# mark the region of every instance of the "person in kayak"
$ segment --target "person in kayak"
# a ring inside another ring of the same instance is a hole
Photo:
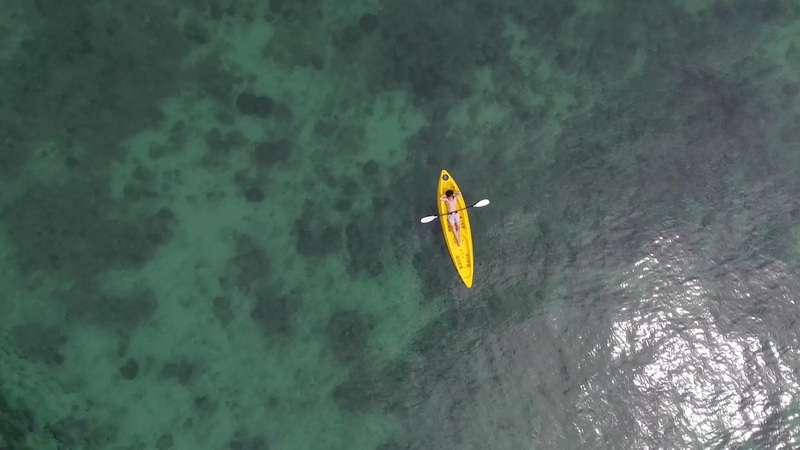
[[[448,222],[451,229],[455,236],[457,245],[460,246],[460,217],[458,211],[458,204],[456,199],[461,195],[460,191],[447,190],[444,195],[439,198],[446,203],[448,212],[447,215]]]

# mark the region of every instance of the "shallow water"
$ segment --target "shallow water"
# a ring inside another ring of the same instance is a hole
[[[339,5],[316,1],[183,0],[167,7],[149,1],[99,5],[41,0],[28,4],[6,1],[0,25],[0,184],[0,284],[0,449],[519,449],[794,448],[798,446],[798,282],[798,189],[800,9],[794,2],[726,0],[639,5],[624,1],[360,2]],[[468,210],[475,246],[475,285],[466,290],[451,264],[438,223],[419,224],[419,218],[435,212],[436,177],[442,168],[454,175],[468,204],[489,197],[490,206]]]

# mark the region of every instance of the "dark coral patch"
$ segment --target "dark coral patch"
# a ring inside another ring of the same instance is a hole
[[[32,413],[28,409],[18,408],[10,405],[4,396],[0,393],[0,448],[7,449],[24,449],[28,448],[25,444],[26,436],[33,432],[35,423]]]
[[[379,164],[374,160],[370,159],[362,167],[362,173],[369,177],[374,177],[378,175],[380,170]]]
[[[57,439],[59,443],[67,448],[78,448],[82,443],[83,438],[89,434],[89,424],[87,420],[68,416],[56,422],[47,425],[48,431]]]
[[[321,210],[318,209],[313,202],[307,201],[304,205],[303,212],[299,218],[295,221],[293,233],[297,241],[296,246],[299,253],[305,256],[319,256],[329,254],[339,250],[341,247],[341,230],[331,224],[324,221],[324,217],[320,215]]]
[[[375,450],[402,450],[408,447],[394,442],[385,442],[378,445]]]
[[[59,448],[109,448],[116,438],[118,431],[117,426],[108,424],[98,424],[85,419],[72,416],[68,416],[54,423],[48,424],[46,428],[61,445]]]
[[[432,258],[430,252],[420,251],[413,256],[412,260],[412,264],[421,282],[422,291],[425,299],[431,299],[441,294],[440,286],[443,280],[447,279],[448,272],[453,269],[444,264],[438,264],[436,258]],[[430,232],[432,236],[436,231],[434,227],[430,227]],[[437,231],[441,234],[441,229]]]
[[[144,183],[136,182],[125,184],[123,191],[123,197],[126,202],[134,202],[138,201],[142,199],[151,198],[155,198],[159,194],[147,188]]]
[[[268,116],[272,113],[274,106],[274,101],[269,96],[263,95],[257,95],[250,93],[242,93],[237,97],[236,104],[238,111],[242,114],[264,118]]]
[[[248,115],[253,115],[255,108],[255,102],[256,96],[251,93],[240,93],[236,100],[236,105],[238,110],[241,114]]]
[[[329,320],[325,329],[328,340],[328,346],[336,359],[345,364],[352,364],[363,360],[367,349],[367,345],[371,328],[366,317],[362,313],[352,310],[350,311],[340,311],[334,314]]]
[[[298,310],[300,306],[300,299],[293,296],[281,295],[263,289],[256,293],[256,303],[251,312],[251,317],[260,327],[267,336],[274,336],[278,335],[287,336],[291,335],[292,331],[292,320],[294,315]]]
[[[475,66],[475,55],[480,51],[480,47],[503,27],[504,14],[479,18],[480,27],[475,27],[471,21],[439,14],[433,2],[415,2],[407,4],[386,5],[381,12],[382,17],[405,17],[409,20],[393,20],[387,24],[386,34],[392,36],[391,42],[392,70],[385,73],[384,84],[400,83],[405,85],[410,82],[411,91],[417,96],[416,103],[420,105],[437,99],[442,101],[430,105],[435,109],[448,110],[445,104],[469,94],[470,88],[464,74],[471,73]]]
[[[229,299],[225,297],[215,297],[212,303],[212,311],[214,315],[218,321],[223,327],[226,326],[233,320],[234,316],[233,312],[231,308],[231,304]]]
[[[30,361],[43,363],[51,365],[60,365],[64,362],[60,351],[61,347],[66,343],[66,338],[61,332],[59,328],[52,326],[45,326],[34,323],[15,326],[12,331],[16,351],[23,357]]]
[[[233,95],[233,89],[241,80],[233,73],[226,71],[219,52],[214,52],[201,60],[186,72],[184,82],[195,83],[200,91],[207,96],[223,104],[229,104]],[[184,138],[181,138],[181,142],[176,142],[173,138],[173,132],[170,136],[170,141],[177,145],[181,145],[186,142]]]
[[[175,221],[174,213],[170,208],[162,207],[154,214],[146,218],[143,225],[143,231],[146,235],[147,241],[152,245],[159,245],[171,240],[173,235],[172,231],[172,227]]]
[[[0,175],[3,179],[11,181],[23,172],[22,168],[24,167],[31,153],[25,145],[22,136],[18,130],[10,124],[3,120],[4,123],[0,124],[0,162]],[[64,163],[70,168],[76,168],[81,162],[76,158],[69,156]]]
[[[52,187],[40,185],[32,188],[9,206],[5,219],[8,225],[10,236],[16,247],[17,261],[22,272],[27,275],[39,271],[57,272],[76,279],[86,279],[111,269],[140,267],[154,255],[157,247],[171,237],[169,230],[170,224],[163,221],[151,222],[146,218],[125,218],[125,214],[119,213],[119,205],[104,195],[105,187],[75,185]],[[162,238],[155,242],[148,236],[152,231]],[[112,219],[106,216],[117,216]]]
[[[259,117],[265,117],[269,116],[272,112],[274,108],[274,101],[270,97],[266,96],[257,96],[254,106],[254,114]]]
[[[267,440],[262,437],[249,437],[237,436],[229,443],[229,450],[269,450],[270,447]]]
[[[755,19],[768,22],[778,18],[786,16],[786,9],[780,0],[767,0],[759,2],[740,1],[742,0],[735,2],[734,10],[740,13],[751,15]]]
[[[372,376],[364,370],[356,370],[351,375],[349,379],[335,388],[333,392],[333,398],[337,406],[343,410],[356,413],[365,412],[377,406],[382,396],[379,387],[378,381]]]
[[[95,304],[94,309],[91,314],[99,323],[115,325],[125,328],[130,328],[138,326],[152,318],[157,308],[157,301],[154,291],[148,290],[136,295],[126,297],[108,296],[101,296]]]
[[[66,309],[68,318],[77,321],[86,321],[114,329],[131,330],[145,323],[152,318],[157,308],[157,300],[153,291],[147,290],[128,296],[119,296],[101,292],[92,284],[77,284],[61,298]]]
[[[332,225],[317,223],[315,227],[305,219],[297,219],[294,230],[297,240],[296,247],[300,254],[307,256],[319,256],[331,253],[339,249],[341,242],[341,238],[340,231]]]
[[[172,210],[171,209],[166,207],[162,207],[156,214],[156,215],[160,220],[167,221],[171,220],[174,218],[174,214]]]
[[[183,360],[175,363],[168,363],[163,367],[159,377],[160,380],[168,379],[172,380],[176,380],[182,385],[189,385],[194,379],[197,370],[195,364],[193,364]]]
[[[155,180],[155,176],[151,170],[145,167],[138,165],[131,173],[133,179],[143,182],[151,182]]]
[[[347,225],[345,232],[347,240],[346,245],[350,263],[349,270],[353,276],[363,272],[371,276],[376,276],[383,273],[384,267],[381,261],[381,252],[384,234],[378,229],[370,229],[364,226],[362,222],[357,220]]]
[[[135,222],[118,219],[111,219],[97,222],[91,232],[91,237],[97,247],[94,256],[106,267],[138,267],[144,264],[152,254],[153,243],[149,240],[141,226]]]
[[[273,141],[267,141],[256,144],[253,154],[253,160],[257,165],[264,166],[270,166],[280,162],[286,161],[290,157],[293,150],[293,145],[291,141],[287,139],[278,139]]]
[[[354,25],[350,25],[345,27],[342,33],[343,38],[346,43],[350,44],[354,44],[358,43],[361,37],[361,31],[358,26]]]
[[[131,380],[135,379],[138,375],[139,371],[139,366],[137,362],[132,359],[128,359],[124,365],[119,368],[119,372],[123,379],[127,380]]]
[[[260,203],[264,201],[265,195],[263,191],[258,187],[252,187],[247,189],[244,194],[245,198],[248,202],[255,203]]]
[[[16,51],[6,66],[15,70],[3,69],[5,120],[25,121],[25,117],[40,117],[36,129],[36,137],[44,140],[61,138],[60,147],[68,147],[67,140],[87,149],[87,164],[95,173],[103,170],[106,163],[123,152],[114,151],[120,140],[158,121],[159,100],[179,92],[180,61],[190,48],[179,33],[168,6],[130,4],[125,9],[126,20],[120,20],[114,11],[96,9],[93,5],[45,0],[31,5],[29,19],[38,22],[37,31],[25,43],[25,50]],[[74,93],[79,101],[56,104],[51,101],[66,92]],[[42,57],[31,58],[32,52]]]
[[[220,5],[218,1],[214,0],[208,1],[209,11],[209,15],[212,19],[219,20],[223,18],[225,12],[224,8]]]
[[[243,191],[253,186],[258,181],[249,175],[246,170],[239,170],[234,173],[233,178],[234,183],[238,187]]]
[[[195,408],[202,414],[212,413],[214,409],[214,402],[206,395],[204,395],[199,397],[195,398],[194,403]]]
[[[169,450],[173,448],[174,442],[174,437],[170,434],[162,434],[156,442],[156,450]]]
[[[117,345],[117,349],[116,353],[118,358],[122,358],[128,353],[130,346],[130,335],[126,330],[119,329],[115,332],[118,340]]]
[[[379,23],[378,17],[374,14],[368,13],[361,16],[359,20],[359,26],[362,31],[367,34],[370,34],[377,30]]]
[[[282,15],[283,19],[288,23],[292,23],[296,22],[299,18],[299,14],[297,10],[298,9],[291,8],[287,8],[283,11]]]
[[[338,200],[334,205],[334,208],[338,211],[343,212],[348,211],[350,210],[352,206],[352,202],[348,199],[340,199],[342,200]]]
[[[256,241],[252,237],[245,235],[236,235],[234,238],[236,243],[235,254],[233,261],[239,271],[238,282],[241,286],[249,287],[254,281],[268,277],[270,266],[270,262],[265,249]]]
[[[351,197],[355,196],[362,190],[360,185],[356,181],[349,179],[344,181],[342,187],[343,191],[346,196]]]
[[[234,130],[223,134],[219,128],[214,128],[203,137],[206,144],[206,151],[200,163],[207,169],[217,170],[227,168],[228,164],[228,158],[231,153],[244,149],[248,144],[248,140],[239,130]]]
[[[295,117],[294,113],[290,106],[284,103],[276,103],[274,110],[273,115],[275,119],[281,122],[288,123],[294,121]],[[323,65],[323,61],[317,61],[316,59],[312,62],[315,68],[321,69]]]
[[[380,194],[374,194],[371,199],[370,202],[372,206],[372,211],[377,214],[384,212],[392,206],[388,201],[387,203],[385,196]]]
[[[184,24],[183,33],[188,40],[198,44],[205,44],[210,38],[211,33],[200,20],[194,19],[190,19]]]
[[[319,136],[324,138],[329,137],[335,133],[338,128],[337,122],[333,121],[324,119],[320,119],[315,122],[314,127],[314,131],[315,135]]]
[[[66,157],[64,162],[66,167],[70,168],[68,169],[73,169],[79,167],[81,163],[81,161],[77,158],[71,155],[70,155]]]
[[[371,386],[362,380],[360,382],[351,379],[335,387],[333,394],[334,401],[339,408],[346,411],[355,412],[363,412],[369,409],[372,405],[369,394]]]

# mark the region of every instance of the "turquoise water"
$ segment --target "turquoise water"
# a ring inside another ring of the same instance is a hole
[[[800,289],[800,152],[800,25],[800,4],[777,0],[664,1],[648,5],[627,1],[346,2],[210,0],[86,2],[39,0],[32,2],[4,1],[0,29],[0,380],[0,449],[515,449],[796,448],[800,432]],[[434,213],[437,176],[445,168],[455,177],[468,204],[489,197],[491,205],[470,211],[476,262],[473,289],[466,289],[451,264],[438,223],[420,224],[419,218]]]

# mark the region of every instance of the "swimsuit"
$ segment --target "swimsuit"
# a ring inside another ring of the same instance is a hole
[[[457,224],[458,218],[459,218],[458,213],[459,212],[451,212],[447,214],[449,222],[454,225]]]

